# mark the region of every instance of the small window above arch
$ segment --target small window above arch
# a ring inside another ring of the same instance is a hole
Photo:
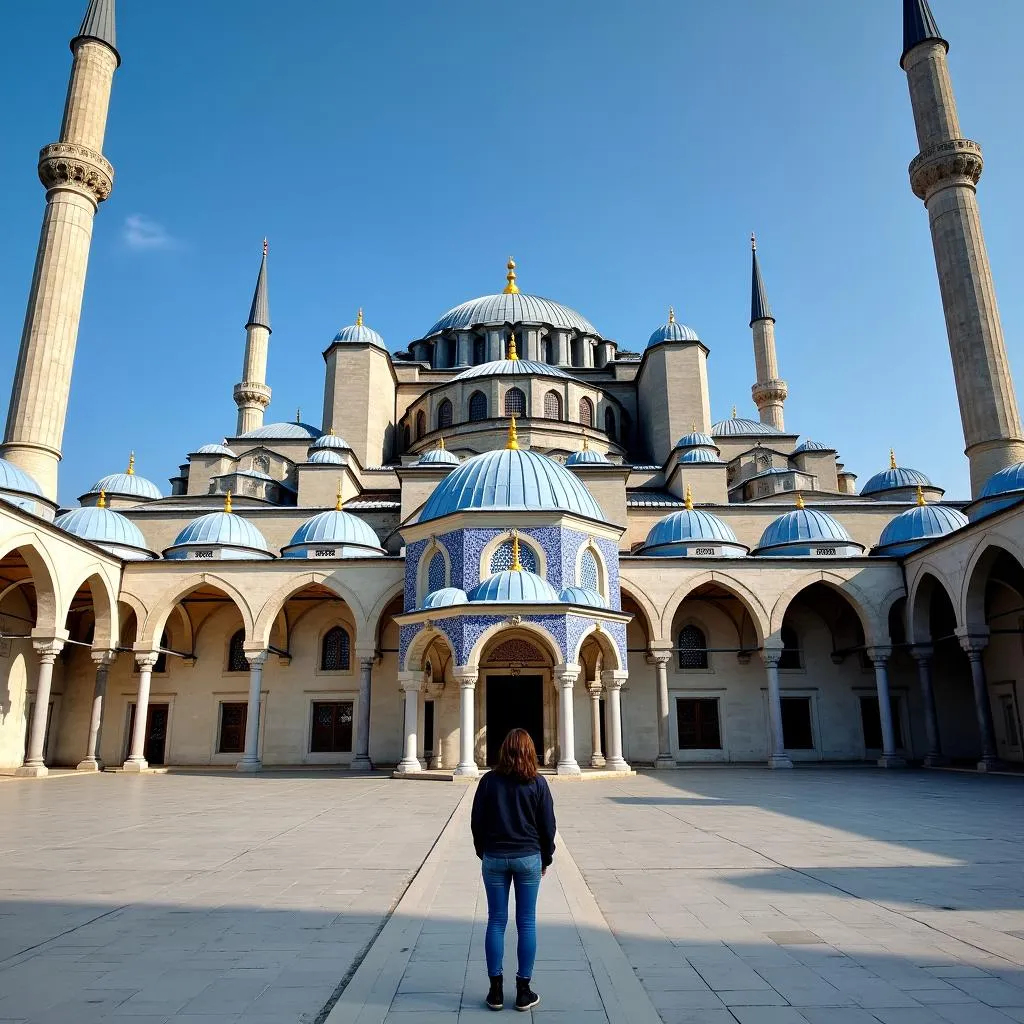
[[[322,641],[320,665],[321,671],[349,671],[351,664],[350,638],[347,631],[341,626],[334,626],[325,633]]]
[[[687,624],[680,631],[678,639],[679,669],[705,669],[709,667],[706,635],[697,625]]]

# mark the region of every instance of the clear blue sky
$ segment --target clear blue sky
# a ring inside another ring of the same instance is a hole
[[[574,306],[623,347],[640,348],[672,304],[709,346],[713,415],[752,414],[748,235],[756,229],[777,331],[789,429],[834,444],[862,484],[896,450],[900,463],[925,470],[955,498],[968,495],[962,437],[924,207],[909,191],[906,168],[917,149],[902,71],[900,0],[602,0],[522,0],[516,3],[306,0],[119,0],[119,43],[124,61],[116,80],[106,152],[117,168],[116,190],[97,220],[65,442],[60,496],[66,504],[137,449],[139,470],[164,488],[187,451],[233,431],[246,319],[264,234],[271,238],[271,418],[321,422],[324,346],[360,305],[392,348],[404,347],[452,305],[501,288],[505,256],[516,255],[522,288]],[[1021,193],[1024,5],[1017,0],[932,0],[950,55],[964,133],[985,146],[982,210],[1018,393],[1024,395]],[[0,198],[0,377],[8,382],[15,362],[43,204],[34,153],[58,134],[73,35],[86,0],[34,0],[3,11],[9,51],[0,68],[6,183]]]

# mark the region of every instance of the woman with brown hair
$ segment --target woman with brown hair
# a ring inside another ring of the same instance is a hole
[[[536,905],[541,878],[554,857],[556,827],[552,800],[547,781],[539,774],[536,750],[529,733],[519,728],[511,730],[501,746],[497,766],[479,781],[472,811],[472,831],[477,855],[482,859],[482,874],[488,905],[488,924],[484,941],[490,987],[485,1004],[494,1011],[503,1009],[503,974],[504,936],[508,918],[509,886],[515,885],[518,965],[515,1008],[524,1012],[541,1001],[530,985],[536,954]]]

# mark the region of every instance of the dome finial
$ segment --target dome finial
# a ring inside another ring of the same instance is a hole
[[[335,436],[335,431],[333,427],[333,425],[329,430],[328,432],[330,436]]]
[[[890,448],[890,469],[894,470],[897,469],[897,464],[894,452],[894,449]]]
[[[339,477],[337,492],[335,511],[342,512],[342,481]]]
[[[107,508],[107,503],[106,494],[105,490],[101,490],[97,503],[97,507],[102,508]]]
[[[916,501],[918,506],[922,507],[927,504],[926,500],[923,494],[922,486],[918,483],[916,490]]]
[[[802,494],[797,493],[796,498],[796,508],[799,510],[804,510],[805,506],[804,500]]]
[[[446,448],[444,439],[443,436],[439,436],[437,447],[438,449],[443,451]]]
[[[301,407],[297,407],[296,414],[296,418],[295,423],[301,423]]]
[[[674,308],[671,304],[669,307],[668,322],[670,324],[675,324],[675,315]]]
[[[506,448],[507,450],[519,450],[519,447],[515,414],[511,417]]]
[[[364,319],[363,308],[360,306],[357,313],[356,324],[357,327],[364,327]]]
[[[686,510],[693,510],[693,502],[691,486],[689,482],[686,485],[684,499],[684,503]]]
[[[269,244],[268,239],[266,236],[263,241],[263,256],[266,257],[269,251]]]
[[[589,440],[587,435],[584,430],[582,433],[582,451],[589,451]]]
[[[733,405],[731,414],[733,419],[737,419],[737,409],[736,405]]]
[[[224,512],[230,514],[233,512],[232,505],[232,493],[230,489],[225,494]]]
[[[520,572],[524,570],[520,560],[520,550],[518,534],[515,530],[512,534],[512,561],[511,570]]]
[[[519,289],[516,283],[516,264],[513,258],[510,256],[507,263],[507,273],[506,277],[507,281],[506,287],[503,290],[503,294],[519,294]]]
[[[511,361],[518,361],[519,357],[518,356],[514,332],[510,332],[507,354],[507,359]]]
[[[756,242],[756,235],[752,231],[750,238],[752,251],[756,252],[757,247]]]

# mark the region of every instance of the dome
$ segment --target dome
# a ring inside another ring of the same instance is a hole
[[[440,446],[422,454],[413,465],[418,466],[443,465],[459,465],[461,460],[456,455],[445,448]]]
[[[194,454],[209,455],[220,455],[237,458],[236,453],[224,444],[208,444],[200,447]]]
[[[315,451],[311,450],[307,462],[313,464],[344,464],[344,458],[335,450],[326,448]]]
[[[362,308],[360,309],[355,324],[343,327],[333,338],[332,343],[353,344],[369,344],[387,350],[387,346],[379,333],[364,325]]]
[[[426,609],[446,607],[465,604],[469,600],[465,591],[454,587],[445,587],[429,593],[422,602],[422,608]]]
[[[653,526],[646,539],[643,550],[645,554],[657,553],[649,549],[696,542],[739,544],[737,537],[730,527],[717,516],[695,508],[686,508],[664,517]]]
[[[582,465],[611,465],[608,459],[601,453],[592,449],[588,446],[579,451],[571,453],[567,458],[565,462],[565,467],[572,467]]]
[[[922,472],[906,467],[891,466],[890,468],[876,474],[869,479],[860,491],[862,496],[881,494],[887,491],[914,488],[918,486],[927,487],[934,486],[928,477]]]
[[[807,439],[800,444],[797,448],[793,450],[792,455],[798,455],[803,453],[812,451],[823,452],[835,452],[835,449],[828,445],[811,439]]]
[[[979,498],[985,498],[1010,494],[1018,492],[1024,492],[1024,461],[1002,469],[989,478],[980,491]]]
[[[541,603],[559,603],[559,595],[540,575],[524,570],[509,569],[495,574],[485,579],[467,595],[472,602],[487,602],[502,603],[506,602]]]
[[[605,609],[609,606],[603,596],[595,590],[579,587],[569,587],[562,590],[559,596],[560,602],[564,603]]]
[[[0,490],[20,492],[35,495],[42,496],[43,492],[40,486],[29,474],[12,463],[4,459],[0,459]]]
[[[929,541],[944,536],[969,524],[967,517],[957,510],[938,504],[919,504],[895,516],[886,526],[873,553],[879,554],[898,555],[908,554]]]
[[[310,446],[310,451],[324,449],[350,449],[350,446],[343,438],[333,433],[333,430],[328,433],[320,435]]]
[[[88,506],[69,511],[57,517],[54,522],[55,526],[75,536],[108,549],[114,548],[113,553],[132,560],[151,557],[144,536],[136,525],[123,515],[102,506]],[[115,550],[123,548],[137,549],[137,553]]]
[[[285,440],[319,438],[322,434],[319,429],[312,425],[300,422],[278,422],[265,425],[238,436],[244,439],[272,439]]]
[[[857,553],[850,549],[863,547],[854,542],[844,527],[830,515],[816,510],[804,508],[801,503],[798,507],[776,518],[764,531],[754,554],[812,554],[820,552],[809,550],[810,546],[820,544],[842,546],[845,550],[832,552],[842,554]]]
[[[647,343],[648,348],[664,342],[692,342],[700,340],[696,332],[685,324],[678,323],[675,319],[674,309],[670,307],[668,321],[653,332]]]
[[[360,550],[344,551],[336,557],[361,557],[365,555],[378,555],[383,553],[378,537],[371,527],[357,516],[336,508],[313,516],[300,526],[282,552],[285,557],[308,557],[308,547],[326,548],[342,546],[355,548]]]
[[[449,310],[426,332],[426,337],[448,330],[468,329],[475,326],[513,324],[522,322],[543,324],[584,334],[599,336],[597,329],[576,311],[551,300],[517,291],[513,293],[502,293],[478,297]]]
[[[454,381],[479,377],[494,376],[543,376],[566,379],[572,379],[571,375],[559,367],[549,364],[519,358],[489,361],[469,368],[456,375]]]
[[[720,421],[712,425],[710,433],[714,436],[759,435],[778,435],[782,432],[767,424],[752,420],[733,416],[732,418]]]
[[[693,431],[680,438],[677,442],[675,447],[680,448],[689,448],[700,447],[713,448],[717,451],[717,446],[714,440],[710,434],[696,431]]]
[[[419,516],[419,521],[423,522],[455,512],[474,509],[556,509],[603,521],[604,516],[595,499],[574,474],[549,457],[527,450],[505,448],[476,455],[465,461],[435,488]]]
[[[704,448],[694,448],[681,454],[678,460],[679,463],[702,463],[721,464],[721,460],[715,453]]]
[[[273,556],[265,539],[257,528],[245,519],[231,512],[229,498],[225,511],[206,514],[190,522],[179,534],[172,545],[164,552],[167,559],[187,559],[193,548],[223,548],[216,557],[241,559]]]
[[[147,479],[136,474],[134,469],[135,457],[133,452],[129,460],[129,466],[125,472],[107,475],[95,483],[88,493],[97,493],[104,492],[108,495],[134,497],[146,500],[156,500],[164,497],[156,485]]]

